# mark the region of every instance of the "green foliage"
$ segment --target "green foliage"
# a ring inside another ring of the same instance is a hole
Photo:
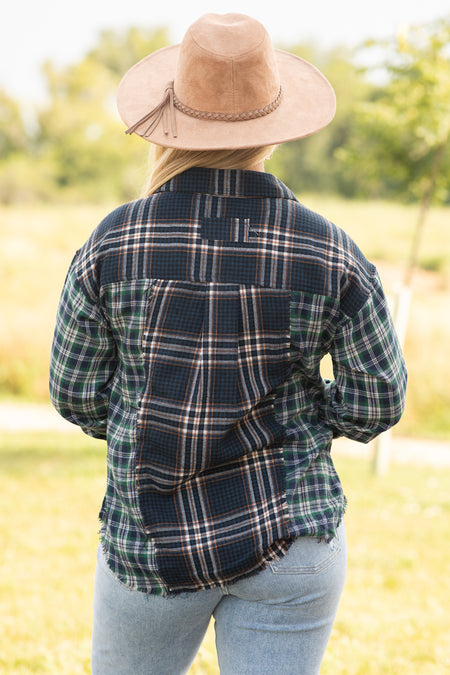
[[[5,93],[0,90],[0,158],[4,159],[15,153],[22,152],[26,149],[26,135],[19,104]]]
[[[395,196],[413,200],[435,195],[442,201],[448,199],[450,186],[448,172],[450,165],[450,116],[448,112],[450,97],[450,54],[448,48],[450,37],[450,20],[442,21],[435,24],[406,29],[392,41],[381,43],[367,43],[366,49],[382,49],[384,56],[383,66],[386,82],[374,90],[368,99],[359,103],[354,135],[339,156],[347,170],[354,173],[359,190],[373,196]]]
[[[50,97],[49,103],[41,109],[38,116],[39,130],[37,145],[39,155],[49,158],[56,170],[55,181],[59,190],[72,196],[82,194],[85,199],[96,201],[114,198],[127,199],[136,197],[142,183],[148,147],[137,139],[126,137],[115,107],[115,96],[120,77],[135,61],[166,44],[166,32],[161,29],[146,33],[131,29],[123,34],[116,34],[110,31],[102,33],[99,44],[79,63],[58,72],[49,62],[45,67]],[[143,175],[138,182],[135,175],[139,166]]]
[[[98,45],[79,62],[59,70],[48,62],[43,67],[48,89],[48,100],[36,111],[36,130],[27,133],[21,117],[19,105],[4,94],[0,94],[0,202],[5,204],[36,200],[63,199],[99,202],[111,199],[127,200],[137,196],[143,183],[147,166],[148,145],[135,137],[126,137],[115,106],[115,96],[120,78],[129,67],[149,53],[168,44],[166,29],[147,31],[132,29],[122,33],[108,31],[101,34]]]

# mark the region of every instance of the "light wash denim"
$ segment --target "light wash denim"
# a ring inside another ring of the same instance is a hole
[[[215,620],[216,644],[221,675],[260,675],[264,673],[281,673],[285,675],[317,675],[331,631],[346,575],[346,545],[345,528],[342,522],[335,537],[329,544],[310,537],[300,537],[294,542],[286,555],[259,573],[222,589],[215,589],[182,594],[171,598],[150,595],[128,589],[116,579],[107,566],[100,546],[95,581],[92,662],[92,675],[179,675],[187,673],[199,649],[212,616]]]

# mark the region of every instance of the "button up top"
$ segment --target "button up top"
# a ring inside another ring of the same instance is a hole
[[[107,488],[101,511],[103,548],[110,568],[130,589],[169,595],[227,584],[263,568],[270,560],[285,553],[295,536],[333,537],[345,509],[345,498],[330,455],[332,438],[340,435],[366,442],[398,421],[403,411],[406,380],[405,366],[376,269],[342,230],[300,204],[288,188],[273,176],[259,172],[199,168],[186,171],[163,185],[153,196],[122,206],[105,218],[73,258],[60,300],[51,357],[50,390],[53,403],[62,415],[92,436],[107,440]],[[325,382],[320,373],[321,359],[330,353],[335,380]]]

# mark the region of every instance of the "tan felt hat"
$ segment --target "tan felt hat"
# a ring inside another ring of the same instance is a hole
[[[273,48],[268,32],[257,20],[241,14],[206,14],[189,27],[181,44],[158,50],[134,65],[125,75],[120,83],[117,98],[119,114],[128,127],[127,133],[135,133],[158,145],[190,150],[228,149],[272,145],[311,135],[327,125],[334,116],[336,104],[333,88],[324,76],[310,63],[290,53]]]

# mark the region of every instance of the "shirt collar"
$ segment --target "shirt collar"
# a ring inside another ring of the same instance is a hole
[[[206,193],[212,195],[238,197],[252,197],[296,199],[293,193],[277,178],[272,174],[263,172],[231,169],[191,168],[173,178],[159,188],[156,192],[173,192]]]

